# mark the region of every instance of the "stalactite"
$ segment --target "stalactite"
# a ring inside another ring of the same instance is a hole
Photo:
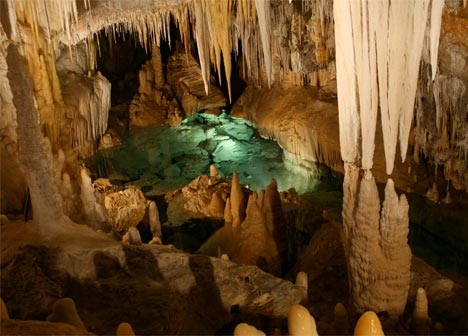
[[[257,13],[260,30],[260,34],[263,51],[263,55],[266,75],[267,77],[268,85],[270,88],[272,81],[272,69],[271,48],[270,44],[271,38],[271,30],[270,23],[271,25],[270,12],[270,2],[265,0],[255,0],[256,9]]]
[[[360,157],[358,144],[360,132],[360,120],[358,112],[355,72],[355,58],[353,40],[351,9],[351,3],[347,1],[334,1],[335,30],[336,52],[337,83],[339,115],[339,124],[344,126],[340,128],[340,140],[341,156],[345,162],[356,162]]]
[[[208,27],[205,19],[204,10],[205,10],[203,1],[193,1],[194,11],[194,17],[191,21],[195,20],[195,36],[197,43],[198,49],[198,53],[202,74],[206,94],[210,93],[209,92],[209,74],[210,76],[209,60]]]
[[[445,1],[443,0],[432,0],[431,14],[430,33],[430,53],[432,73],[432,80],[434,80],[436,76],[437,70],[438,52],[440,32],[441,28],[442,14]]]
[[[361,6],[356,1],[351,3],[351,16],[353,28],[353,42],[355,49],[356,84],[359,91],[359,105],[361,129],[362,154],[362,168],[366,170],[372,169],[373,161],[378,102],[377,76],[376,61],[375,37],[374,33],[375,27],[378,23],[373,6],[374,2],[371,1],[368,8]]]
[[[361,125],[362,135],[361,151],[363,168],[370,169],[372,165],[373,142],[375,131],[374,125],[376,118],[377,100],[376,93],[378,87],[383,132],[387,174],[391,174],[393,170],[397,142],[399,136],[400,151],[403,162],[406,156],[408,138],[412,120],[419,66],[428,12],[429,0],[415,2],[407,1],[393,1],[391,5],[389,1],[350,2],[334,2],[337,59],[336,57],[338,94],[343,98],[339,98],[340,124],[347,127],[340,127],[340,135],[343,159],[352,162],[357,159],[359,132],[356,126]],[[359,104],[355,101],[358,96]]]

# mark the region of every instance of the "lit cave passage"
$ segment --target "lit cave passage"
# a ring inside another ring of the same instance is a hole
[[[461,1],[401,2],[401,7],[342,1],[175,1],[162,7],[159,1],[77,1],[76,7],[50,2],[1,1],[0,57],[2,114],[1,329],[4,334],[216,334],[220,335],[307,334],[458,334],[467,334],[467,222],[461,210],[467,205],[466,124],[468,109],[468,48],[464,31],[468,18],[468,7]],[[388,19],[388,26],[371,20],[378,15]],[[400,60],[394,64],[381,55]]]

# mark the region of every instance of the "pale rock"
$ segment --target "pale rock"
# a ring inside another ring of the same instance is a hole
[[[372,311],[368,311],[361,315],[355,327],[353,336],[382,336],[384,335],[380,321],[376,313]]]
[[[298,272],[296,276],[296,285],[303,286],[306,290],[307,292],[308,286],[308,276],[306,272]]]
[[[291,307],[288,314],[288,330],[290,336],[318,336],[315,320],[310,314],[308,310],[304,306],[296,304]]]
[[[407,242],[409,228],[408,203],[404,195],[398,196],[395,191],[392,179],[388,179],[385,189],[385,198],[381,208],[377,187],[371,172],[367,172],[360,182],[359,168],[346,165],[344,186],[343,211],[344,232],[345,236],[344,246],[349,272],[349,285],[352,304],[358,313],[362,313],[368,310],[385,311],[391,316],[398,316],[402,314],[405,307],[409,289],[411,257],[411,251]]]
[[[153,237],[153,239],[147,243],[149,244],[158,245],[162,245],[162,243],[161,238],[157,237]]]
[[[221,257],[221,259],[228,261],[230,260],[229,256],[226,254],[222,254]]]
[[[142,243],[141,237],[139,232],[137,228],[135,227],[130,227],[126,233],[124,234],[122,238],[122,242],[135,245],[141,245]]]
[[[103,199],[103,203],[107,216],[107,221],[116,232],[126,231],[132,227],[136,227],[143,219],[146,211],[146,200],[141,190],[134,187],[130,187],[122,191],[113,192],[105,194]]]
[[[239,323],[235,328],[233,334],[235,336],[265,336],[265,333],[253,326],[249,325],[245,323]]]
[[[428,335],[430,332],[431,319],[429,318],[428,311],[428,302],[425,290],[422,288],[418,288],[415,301],[415,304],[412,316],[410,327],[411,332],[416,335]]]

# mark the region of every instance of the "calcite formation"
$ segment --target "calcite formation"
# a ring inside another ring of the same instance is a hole
[[[360,314],[370,309],[379,312],[384,311],[393,316],[398,316],[403,313],[408,295],[410,276],[411,251],[407,243],[407,238],[409,222],[408,215],[408,204],[404,195],[397,197],[392,180],[388,180],[385,190],[385,199],[381,208],[378,190],[372,174],[368,172],[361,180],[358,169],[348,168],[348,171],[345,176],[344,187],[343,219],[345,232],[344,243],[348,267],[350,274],[348,278],[352,301],[355,310]]]

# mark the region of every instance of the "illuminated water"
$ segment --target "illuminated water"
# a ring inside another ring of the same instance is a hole
[[[231,178],[234,171],[238,173],[242,184],[247,185],[253,190],[264,189],[273,178],[277,179],[279,191],[293,188],[299,193],[322,191],[341,190],[341,179],[332,174],[328,168],[319,164],[312,164],[309,175],[291,172],[286,168],[282,150],[275,141],[262,138],[252,124],[243,119],[233,118],[224,114],[219,117],[206,114],[199,114],[186,120],[181,126],[169,126],[151,127],[131,134],[124,139],[124,144],[118,148],[99,151],[88,163],[95,176],[108,178],[114,183],[138,185],[147,196],[159,195],[171,190],[182,187],[198,176],[209,174],[209,164],[214,164],[222,177]]]

